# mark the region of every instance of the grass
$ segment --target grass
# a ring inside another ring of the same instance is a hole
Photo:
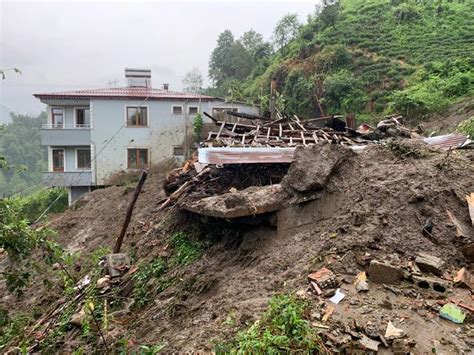
[[[234,339],[229,342],[222,344],[218,344],[216,348],[216,354],[222,354],[226,353],[235,354],[270,354],[293,353],[309,354],[316,353],[323,353],[323,348],[322,343],[315,330],[311,328],[307,316],[309,312],[309,304],[297,298],[293,295],[287,295],[281,294],[271,298],[268,308],[261,318],[246,330],[237,333]]]

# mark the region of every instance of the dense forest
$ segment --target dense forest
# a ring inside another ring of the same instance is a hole
[[[0,155],[2,162],[0,177],[0,196],[7,196],[22,191],[29,190],[33,187],[41,183],[42,176],[42,172],[46,170],[47,165],[46,148],[41,146],[40,139],[40,129],[42,124],[46,122],[46,113],[44,112],[36,117],[11,113],[11,122],[0,126],[1,131],[0,138]]]
[[[338,1],[324,1],[304,23],[299,23],[296,14],[288,14],[279,21],[274,29],[272,42],[265,42],[261,35],[251,30],[236,40],[228,29],[219,35],[216,47],[211,55],[209,75],[214,85],[209,92],[227,97],[261,104],[263,109],[267,108],[270,80],[275,77],[278,82],[278,107],[307,118],[328,114],[354,112],[359,119],[373,119],[396,111],[412,118],[419,118],[429,113],[442,110],[462,98],[473,94],[474,66],[474,2],[461,0],[343,0]]]

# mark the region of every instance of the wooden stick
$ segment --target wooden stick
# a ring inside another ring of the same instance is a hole
[[[145,181],[147,177],[147,171],[143,170],[134,192],[134,195],[127,208],[126,217],[119,236],[116,241],[113,251],[113,253],[119,253],[123,242],[123,240],[132,216],[134,206],[137,200]]]

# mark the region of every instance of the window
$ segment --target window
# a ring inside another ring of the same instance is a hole
[[[88,108],[78,108],[80,109],[76,109],[76,127],[89,127],[90,119],[90,112]]]
[[[63,128],[64,126],[64,112],[63,108],[53,108],[51,109],[52,115],[52,127],[55,128]]]
[[[183,107],[181,106],[173,106],[172,109],[172,113],[178,115],[182,114],[183,110]]]
[[[52,161],[53,171],[56,172],[64,172],[64,150],[62,149],[53,149],[52,152]]]
[[[147,107],[140,107],[134,106],[136,107],[128,107],[126,108],[127,116],[127,126],[130,127],[144,127],[148,126],[148,122]]]
[[[192,106],[188,107],[188,114],[190,115],[194,115],[198,113],[198,107],[196,106]]]
[[[91,150],[87,148],[82,148],[84,149],[77,149],[76,151],[76,155],[77,169],[90,169],[91,167]]]
[[[128,149],[128,155],[127,159],[128,163],[128,169],[139,169],[143,168],[148,167],[148,149],[140,149],[130,148],[132,149]]]

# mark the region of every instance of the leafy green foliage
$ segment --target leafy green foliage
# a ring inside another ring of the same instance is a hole
[[[10,321],[0,326],[0,350],[4,349],[6,345],[8,345],[12,339],[19,337],[20,342],[25,337],[24,327],[28,325],[32,320],[29,316],[25,315],[19,315]]]
[[[465,96],[472,95],[474,90],[474,39],[470,34],[474,32],[474,2],[455,0],[420,1],[412,0],[342,0],[338,1],[324,1],[298,30],[293,39],[273,54],[253,63],[253,70],[245,77],[232,76],[233,83],[240,100],[260,103],[263,110],[267,108],[270,81],[273,77],[277,79],[279,91],[288,111],[304,117],[313,117],[322,113],[353,113],[370,120],[375,116],[397,112],[407,115],[411,118],[421,118],[428,113],[441,110]]]
[[[458,131],[467,135],[471,138],[469,139],[474,139],[474,116],[460,123],[458,127],[457,128]]]
[[[11,122],[7,124],[3,125],[3,129],[0,135],[0,157],[2,157],[0,165],[0,195],[8,195],[41,182],[42,174],[46,167],[47,160],[45,147],[42,147],[40,141],[40,133],[41,125],[46,122],[46,114],[44,112],[37,117],[33,117],[24,115],[11,114]]]
[[[173,255],[171,259],[170,264],[174,266],[183,266],[188,264],[194,261],[200,257],[202,253],[203,247],[202,243],[195,241],[191,240],[185,233],[181,232],[177,232],[172,235],[170,239],[171,245],[173,249]]]
[[[319,353],[321,349],[320,345],[321,343],[315,332],[310,326],[306,316],[308,305],[303,301],[291,295],[278,295],[271,298],[269,303],[269,307],[260,320],[256,322],[245,331],[239,332],[233,341],[227,344],[218,346],[217,353],[245,354],[249,353],[266,354],[297,353]]]
[[[202,136],[202,131],[204,124],[203,118],[201,114],[202,113],[199,113],[195,115],[193,122],[193,135],[196,142],[198,142],[201,140]]]
[[[273,33],[273,37],[275,45],[278,49],[283,49],[287,46],[290,41],[294,39],[298,32],[300,25],[297,14],[288,14],[282,17],[277,23],[274,29]]]
[[[59,260],[64,260],[64,254],[61,248],[51,238],[55,232],[47,228],[30,228],[30,222],[38,217],[40,210],[45,204],[45,196],[48,197],[49,195],[40,194],[27,197],[17,197],[4,199],[0,199],[0,246],[7,254],[10,262],[3,272],[3,276],[10,292],[16,292],[20,294],[27,285],[32,275],[39,272],[41,269],[39,262],[30,257],[34,251],[39,249],[42,253],[42,257],[41,262],[51,265]]]

